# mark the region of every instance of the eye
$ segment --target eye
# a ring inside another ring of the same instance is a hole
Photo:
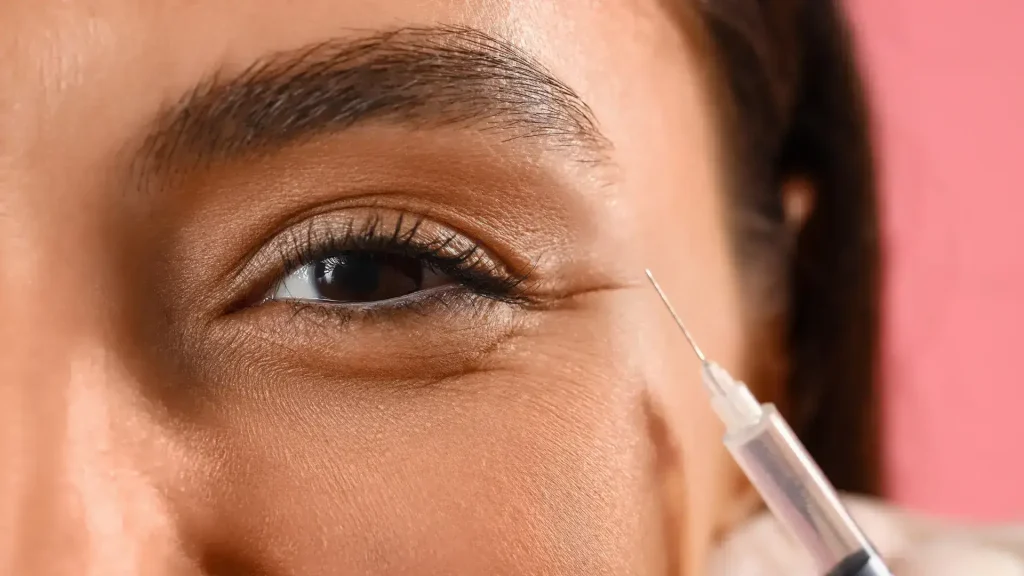
[[[422,216],[375,208],[324,213],[294,225],[270,239],[252,256],[240,275],[253,279],[254,288],[228,308],[233,311],[259,307],[264,302],[283,301],[322,305],[302,305],[296,308],[302,312],[341,314],[347,322],[356,313],[395,314],[408,312],[414,306],[438,304],[448,313],[456,303],[475,303],[480,298],[521,306],[536,302],[527,281],[531,269],[515,271],[468,234]]]
[[[411,256],[382,252],[353,250],[339,252],[302,266],[288,274],[271,291],[270,298],[274,300],[300,300],[345,303],[370,303],[399,298],[418,292],[455,283],[453,279],[435,269],[424,259]]]

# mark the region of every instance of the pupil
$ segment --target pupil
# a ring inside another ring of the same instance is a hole
[[[371,302],[404,296],[420,289],[423,278],[423,265],[418,259],[382,253],[366,252],[346,252],[317,262],[314,268],[314,276],[318,292],[322,298],[339,302]]]

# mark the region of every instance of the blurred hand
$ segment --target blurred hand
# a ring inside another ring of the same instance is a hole
[[[878,501],[850,497],[844,498],[853,516],[865,531],[896,576],[1024,576],[1024,524],[1012,527],[966,526],[909,514]],[[805,551],[789,537],[768,513],[763,513],[731,534],[716,551],[710,567],[709,576],[822,576],[813,566]]]

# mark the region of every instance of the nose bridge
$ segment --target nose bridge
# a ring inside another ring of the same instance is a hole
[[[161,460],[159,428],[147,409],[139,387],[122,364],[96,290],[81,290],[90,266],[73,263],[74,256],[41,235],[32,235],[30,226],[13,230],[31,220],[14,215],[5,222],[0,217],[0,260],[4,261],[0,278],[0,416],[0,574],[108,575],[158,573],[173,550],[174,532],[156,477]]]
[[[81,82],[102,75],[85,65],[102,61],[88,56],[88,49],[106,49],[105,43],[76,42],[74,23],[82,21],[79,12],[90,8],[62,5],[60,10],[40,10],[36,3],[0,3],[0,49],[5,65],[0,67],[0,574],[105,575],[183,573],[166,568],[176,540],[161,488],[174,473],[161,465],[171,460],[161,453],[163,435],[146,408],[140,385],[122,365],[115,315],[122,305],[112,291],[110,246],[105,246],[106,207],[104,158],[118,140],[97,129],[91,105],[101,101],[100,82]],[[33,22],[53,16],[65,19],[52,23]],[[30,31],[56,30],[45,36]]]
[[[134,574],[153,571],[144,563],[155,559],[161,537],[171,533],[163,500],[138,456],[146,450],[146,439],[153,436],[137,413],[109,352],[99,347],[88,348],[65,346],[49,351],[41,362],[28,362],[16,381],[6,381],[2,413],[4,445],[0,454],[4,476],[0,508],[2,533],[12,537],[0,558],[0,574]]]

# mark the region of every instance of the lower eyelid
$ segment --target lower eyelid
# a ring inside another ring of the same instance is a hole
[[[320,306],[328,308],[343,308],[351,312],[367,312],[388,309],[398,309],[405,305],[412,304],[419,300],[433,299],[449,293],[464,292],[470,291],[456,283],[446,283],[446,284],[425,289],[401,296],[370,302],[343,302],[320,298],[315,296],[306,298],[291,296],[281,298],[275,297],[268,299],[273,301],[302,303],[307,306]]]
[[[401,322],[404,315],[409,314],[411,319],[433,316],[438,312],[438,317],[430,321],[444,326],[443,314],[455,313],[461,310],[474,310],[487,299],[457,284],[449,284],[399,297],[367,303],[349,303],[326,300],[306,300],[302,299],[270,300],[268,304],[275,303],[291,307],[290,317],[293,322],[300,322],[311,317],[319,329],[328,329],[342,327],[350,328],[350,323],[369,324],[381,322]]]
[[[233,346],[240,346],[239,337],[259,355],[272,360],[267,370],[293,377],[297,374],[318,374],[332,381],[357,378],[361,375],[378,379],[408,380],[409,374],[423,375],[438,371],[446,372],[466,362],[477,362],[483,355],[491,352],[495,343],[515,331],[520,333],[532,324],[531,317],[523,315],[513,306],[484,297],[457,285],[436,293],[402,302],[365,306],[361,309],[321,302],[270,301],[238,311],[233,317],[217,324],[218,334]]]

